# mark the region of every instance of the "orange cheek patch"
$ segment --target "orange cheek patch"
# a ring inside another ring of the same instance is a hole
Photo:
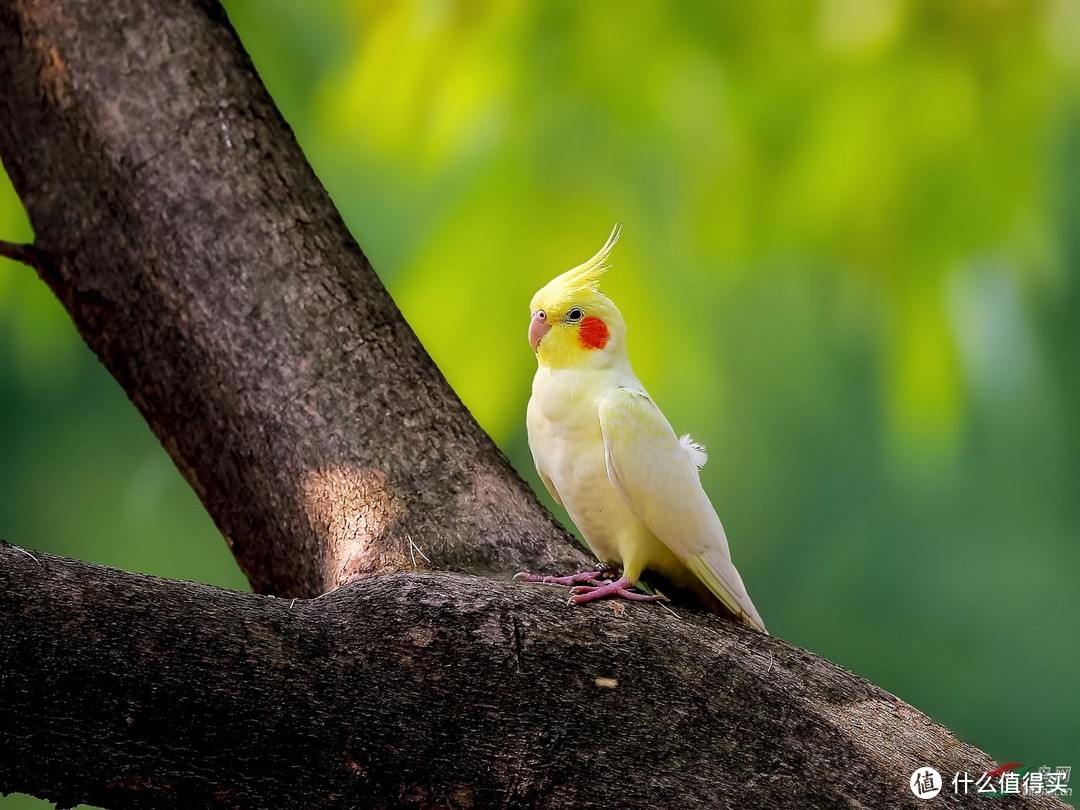
[[[583,319],[580,324],[578,332],[578,338],[581,345],[587,349],[603,349],[610,338],[610,333],[604,321],[597,317],[591,316]]]

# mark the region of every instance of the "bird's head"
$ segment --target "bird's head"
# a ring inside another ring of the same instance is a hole
[[[609,365],[625,355],[625,323],[618,308],[598,290],[600,275],[608,269],[606,259],[618,238],[620,228],[616,226],[605,244],[592,258],[555,278],[538,291],[532,298],[529,341],[541,365],[553,368]]]

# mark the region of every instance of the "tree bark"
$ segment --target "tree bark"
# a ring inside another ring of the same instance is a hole
[[[0,545],[0,717],[0,789],[30,792],[69,807],[81,801],[113,808],[438,807],[652,808],[791,807],[920,807],[907,783],[916,767],[981,773],[994,767],[988,758],[898,699],[814,655],[714,616],[680,611],[678,617],[653,605],[567,607],[562,589],[443,574],[398,574],[370,578],[313,600],[275,599],[117,571]],[[934,800],[934,807],[983,806],[985,796],[952,796],[950,787]],[[1000,807],[1065,807],[1049,797],[999,799]]]
[[[517,567],[570,570],[586,558],[535,498],[453,393],[384,289],[311,170],[216,2],[192,0],[1,0],[0,5],[0,154],[35,231],[35,267],[66,307],[83,338],[128,393],[211,514],[256,591],[291,596],[316,596],[357,575],[429,566],[439,569],[504,575]]]
[[[84,339],[127,391],[212,514],[256,591],[304,598],[353,582],[319,599],[277,599],[149,578],[0,545],[0,791],[24,790],[67,805],[83,801],[114,807],[425,807],[914,806],[906,781],[916,766],[981,773],[991,761],[897,699],[818,657],[713,617],[643,605],[568,608],[559,589],[449,574],[389,574],[416,564],[416,543],[436,569],[494,575],[520,568],[567,571],[585,557],[537,502],[449,389],[355,245],[269,98],[218,5],[210,0],[0,0],[0,156],[31,217],[36,244],[0,249],[34,266],[63,302]],[[1051,800],[1011,798],[1001,806],[1061,806]],[[939,807],[975,803],[944,793]]]

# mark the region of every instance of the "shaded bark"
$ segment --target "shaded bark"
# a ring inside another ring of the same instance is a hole
[[[34,265],[66,307],[83,338],[127,392],[208,509],[256,591],[294,596],[316,596],[360,574],[413,568],[424,560],[409,547],[415,540],[434,569],[506,574],[517,567],[570,569],[584,562],[582,553],[537,501],[446,384],[352,239],[255,72],[218,4],[193,0],[5,0],[0,3],[0,156],[29,215],[35,234]]]
[[[398,574],[369,578],[314,600],[277,599],[146,577],[36,553],[36,558],[0,545],[0,787],[71,804],[81,801],[113,807],[572,807],[925,807],[909,792],[908,777],[919,766],[980,773],[994,766],[988,758],[892,695],[812,654],[710,615],[680,611],[677,617],[654,605],[567,607],[563,589],[444,574]],[[983,806],[985,796],[951,796],[951,787],[934,800],[934,807]],[[1000,807],[1065,807],[1046,797],[999,799]]]

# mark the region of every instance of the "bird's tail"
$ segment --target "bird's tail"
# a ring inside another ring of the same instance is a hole
[[[750,599],[738,573],[729,561],[719,551],[710,549],[702,554],[687,560],[687,567],[708,589],[734,618],[747,626],[767,634],[769,634],[760,615]],[[728,572],[726,577],[723,572]]]

